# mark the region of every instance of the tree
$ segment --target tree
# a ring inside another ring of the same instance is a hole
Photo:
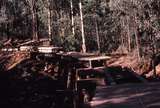
[[[37,24],[37,11],[36,7],[37,9],[36,4],[36,0],[26,0],[26,2],[28,5],[29,6],[32,17],[32,34],[33,40],[38,41],[39,38],[38,37]]]
[[[81,0],[80,0],[79,5],[80,10],[79,8],[80,12],[81,22],[81,26],[82,40],[82,52],[85,53],[86,53],[86,47],[85,40],[84,29],[83,16],[82,8],[82,4]]]

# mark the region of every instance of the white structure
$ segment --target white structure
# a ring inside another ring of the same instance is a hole
[[[5,52],[6,51],[10,52],[17,51],[18,51],[18,48],[4,48],[2,49],[0,50]]]
[[[51,47],[41,46],[43,47],[38,47],[38,51],[41,53],[51,53],[56,52],[61,49],[63,49],[59,47],[55,47],[49,46]]]
[[[33,48],[33,46],[21,46],[20,49],[20,51],[31,51]]]

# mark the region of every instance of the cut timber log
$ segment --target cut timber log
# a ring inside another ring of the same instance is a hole
[[[7,68],[7,72],[8,71],[12,69],[22,62],[23,61],[27,59],[21,59],[17,61],[13,64]]]
[[[39,41],[31,40],[18,45],[18,47],[27,45],[36,44],[36,43],[39,44],[43,42],[49,41],[49,39],[40,39]]]

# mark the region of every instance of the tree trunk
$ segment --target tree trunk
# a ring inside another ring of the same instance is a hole
[[[36,15],[34,8],[33,6],[31,11],[32,13],[32,31],[33,35],[32,33],[33,36],[33,40],[38,41],[37,28],[37,22],[36,18],[37,20]]]
[[[124,26],[124,17],[121,17],[120,21],[121,25],[121,35],[120,33],[121,39],[121,50],[122,52],[120,53],[124,53],[125,42],[124,41],[124,28],[123,30]]]
[[[152,61],[153,73],[153,77],[156,78],[157,77],[156,68],[156,62],[155,64],[157,51],[156,41],[156,37],[152,35],[154,34],[151,33],[152,45],[152,54],[153,52],[152,57]]]
[[[86,48],[85,41],[84,28],[83,19],[82,6],[81,0],[80,0],[79,5],[80,12],[81,20],[81,26],[82,40],[82,52],[85,53],[86,53]]]
[[[60,26],[60,31],[59,32],[60,36],[64,38],[65,36],[65,28],[60,25],[59,28]],[[62,19],[63,17],[63,12],[64,11],[60,10],[60,16],[59,14],[60,18],[58,19]]]
[[[9,26],[9,22],[6,22],[6,31],[7,39],[8,41],[11,37],[10,38]]]
[[[74,22],[73,9],[73,2],[74,1],[70,0],[71,12],[71,21],[72,31],[72,35],[75,36],[75,31]]]
[[[140,47],[138,35],[137,26],[137,19],[135,11],[134,13],[134,21],[135,19],[134,28],[135,39],[136,43],[137,51],[138,60],[140,61],[141,57],[140,54],[141,56],[140,51]]]
[[[52,38],[51,25],[51,13],[50,6],[50,2],[51,1],[47,0],[48,7],[47,11],[49,12],[47,12],[48,18],[48,36],[50,43],[52,42]]]
[[[96,18],[95,17],[95,21],[96,33],[96,37],[97,41],[98,51],[100,54],[100,40],[98,28],[98,24],[96,23],[98,23]]]
[[[30,8],[32,19],[32,39],[36,41],[40,40],[38,38],[37,24],[37,14],[36,16],[37,12],[36,14],[35,0],[26,0],[26,1],[28,4]]]
[[[127,22],[128,28],[127,26],[128,39],[128,52],[131,52],[131,43],[130,30],[129,20],[129,16],[127,16]]]
[[[134,31],[136,43],[137,50],[137,54],[139,61],[141,57],[140,56],[140,48],[138,35],[137,28],[135,28]]]
[[[151,47],[153,47],[152,51],[153,49],[152,61],[153,73],[153,77],[156,78],[157,77],[156,68],[156,63],[155,62],[156,58],[156,54],[155,50],[154,45]]]

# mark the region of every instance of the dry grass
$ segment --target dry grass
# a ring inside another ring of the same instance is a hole
[[[110,66],[117,66],[126,67],[130,68],[138,74],[141,75],[141,74],[149,72],[149,70],[151,63],[150,65],[150,60],[148,59],[149,60],[142,59],[140,60],[138,59],[136,51],[133,52],[133,53],[125,55],[123,55],[115,57],[113,55],[112,60],[111,58],[108,62],[107,60],[107,65]]]

